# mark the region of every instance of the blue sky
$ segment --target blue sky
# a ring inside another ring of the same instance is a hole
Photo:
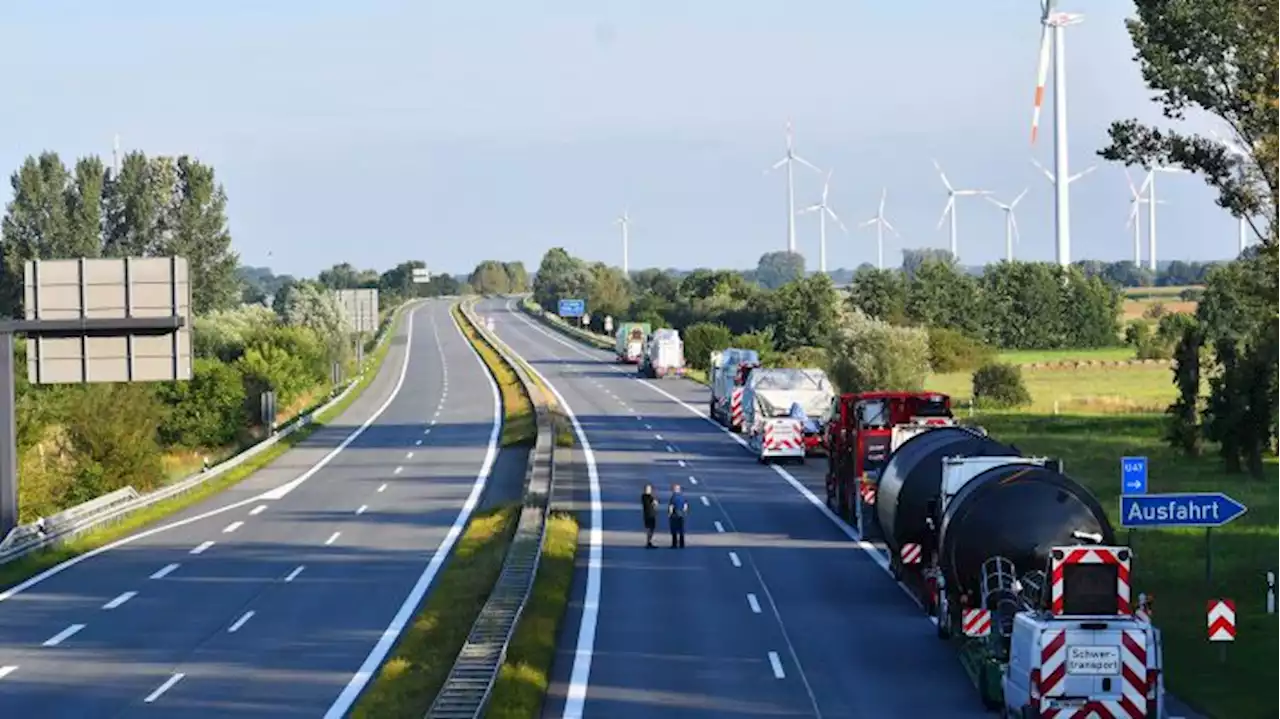
[[[968,13],[943,1],[670,2],[415,2],[391,0],[197,3],[45,0],[0,8],[5,108],[0,115],[0,170],[9,174],[25,155],[52,148],[68,158],[92,152],[109,159],[112,137],[151,154],[191,153],[214,165],[228,193],[231,230],[243,262],[308,275],[339,261],[383,269],[405,259],[420,259],[436,270],[466,271],[483,259],[523,260],[533,269],[546,248],[559,245],[580,256],[622,264],[615,217],[627,206],[633,219],[631,265],[750,267],[763,252],[786,248],[785,176],[762,172],[784,153],[784,121],[793,118],[798,153],[833,173],[830,203],[852,230],[848,237],[828,227],[829,266],[852,266],[875,259],[874,232],[853,227],[874,214],[882,185],[888,188],[887,216],[905,239],[886,243],[887,259],[906,247],[946,247],[947,229],[935,229],[946,197],[930,159],[937,158],[954,184],[993,190],[1005,201],[1030,186],[1018,210],[1021,259],[1052,260],[1052,187],[1031,164],[1028,139],[1039,29],[1036,0],[985,0]],[[1085,23],[1068,29],[1067,53],[1072,170],[1103,164],[1072,187],[1073,258],[1127,259],[1132,245],[1124,171],[1095,157],[1113,118],[1160,119],[1144,88],[1123,21],[1132,4],[1113,0],[1066,0],[1061,9],[1085,13]],[[1221,259],[1234,253],[1235,223],[1196,176],[1160,176],[1160,259]],[[959,244],[966,264],[1003,257],[1003,213],[983,200],[968,198],[960,206]],[[811,269],[817,266],[817,219],[798,218],[798,241]],[[822,176],[798,170],[797,207],[817,201]],[[1051,164],[1051,134],[1042,134],[1033,155]],[[1046,101],[1045,131],[1051,129],[1052,107]]]

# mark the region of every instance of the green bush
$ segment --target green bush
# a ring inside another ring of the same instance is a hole
[[[1010,408],[1031,404],[1031,397],[1024,383],[1020,368],[1014,364],[991,362],[984,365],[974,372],[972,379],[973,399],[978,406],[986,408]]]
[[[776,366],[800,368],[815,368],[827,371],[829,358],[825,349],[819,347],[801,346],[792,349],[780,354],[775,360]]]
[[[723,325],[716,323],[696,323],[686,328],[682,334],[686,361],[690,367],[705,371],[710,368],[710,354],[715,351],[722,350],[728,347],[733,338],[729,329]]]
[[[928,330],[928,334],[930,365],[935,373],[947,373],[963,371],[971,371],[995,360],[996,356],[995,349],[956,330],[935,327]]]
[[[215,359],[199,358],[194,361],[191,381],[166,383],[157,387],[157,394],[167,407],[167,413],[159,428],[159,438],[164,444],[193,448],[223,447],[232,444],[249,423],[244,378],[237,365],[224,363]]]
[[[75,400],[67,403],[63,424],[63,449],[73,457],[75,482],[70,485],[63,506],[76,504],[129,485],[141,492],[151,489],[163,479],[163,469],[157,431],[163,416],[163,407],[156,399],[153,387],[143,384],[122,384],[87,385]]]
[[[929,372],[927,333],[921,328],[896,326],[869,317],[859,309],[844,309],[842,313],[838,329],[833,337],[828,371],[834,384],[843,392],[861,392],[879,390],[921,390]]]

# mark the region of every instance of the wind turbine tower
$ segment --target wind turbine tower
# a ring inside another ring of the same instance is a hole
[[[1144,185],[1147,189],[1149,256],[1149,270],[1153,273],[1157,272],[1157,244],[1156,221],[1156,205],[1165,203],[1157,199],[1156,190],[1156,176],[1157,172],[1176,173],[1186,172],[1180,168],[1169,166],[1154,166],[1149,169]]]
[[[113,140],[112,163],[112,177],[113,179],[118,177],[120,172],[120,139],[118,134],[116,134]]]
[[[623,214],[615,220],[616,224],[620,225],[621,230],[622,250],[622,267],[624,275],[629,277],[629,213],[625,208]]]
[[[1140,187],[1135,187],[1127,168],[1125,174],[1131,196],[1131,209],[1126,227],[1132,226],[1134,234],[1133,239],[1134,263],[1136,267],[1141,267],[1141,217],[1140,213],[1141,205],[1148,202],[1144,194],[1147,190],[1149,178],[1145,179]]]
[[[934,164],[939,173],[941,179],[948,191],[948,199],[937,227],[941,228],[943,222],[950,216],[950,251],[954,259],[959,260],[957,237],[956,198],[967,196],[983,196],[991,194],[989,191],[968,189],[962,190],[955,189],[951,184],[937,161],[933,160]]]
[[[1036,143],[1041,109],[1051,53],[1053,61],[1054,81],[1054,140],[1055,162],[1054,176],[1060,178],[1069,177],[1065,55],[1063,28],[1083,22],[1083,15],[1056,11],[1056,0],[1042,0],[1042,28],[1031,137],[1031,145]],[[1071,251],[1070,240],[1069,181],[1055,182],[1055,230],[1057,262],[1064,267],[1070,264]]]
[[[883,233],[884,229],[888,229],[896,237],[901,237],[894,227],[887,220],[884,215],[884,211],[887,193],[887,189],[882,188],[882,195],[877,213],[874,217],[860,224],[859,227],[864,227],[874,224],[877,226],[877,265],[880,270],[884,270],[884,242]]]
[[[1229,154],[1240,158],[1243,160],[1249,160],[1249,155],[1240,144],[1223,138],[1215,131],[1211,129],[1210,132],[1220,143],[1226,150]],[[1238,217],[1238,252],[1243,253],[1248,244],[1248,221],[1244,216]]]
[[[820,237],[819,252],[819,272],[827,273],[826,232],[826,220],[828,216],[838,224],[847,235],[848,230],[837,215],[828,204],[829,182],[834,171],[829,171],[824,183],[820,202],[802,209],[801,213],[819,212],[819,233]]]
[[[786,124],[786,155],[765,172],[767,173],[785,165],[787,174],[787,250],[793,253],[797,251],[796,246],[794,188],[794,181],[793,164],[797,162],[819,172],[818,168],[794,152],[792,123],[788,120]]]
[[[1004,211],[1006,218],[1006,261],[1013,262],[1014,258],[1013,247],[1015,241],[1019,235],[1014,214],[1014,210],[1016,206],[1026,194],[1029,188],[1022,191],[1013,201],[1007,204],[998,201],[990,197],[984,198]]]

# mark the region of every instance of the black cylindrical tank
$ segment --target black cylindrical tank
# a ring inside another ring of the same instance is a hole
[[[974,430],[956,426],[946,426],[924,432],[906,441],[893,452],[880,476],[876,498],[877,518],[892,556],[897,556],[903,543],[914,543],[932,547],[936,544],[926,522],[929,502],[938,498],[940,493],[943,457],[956,456],[977,456],[1018,455],[1016,448],[996,441]]]
[[[1100,536],[1101,544],[1115,544],[1114,532],[1101,505],[1086,488],[1061,473],[1041,466],[1021,463],[998,466],[988,470],[969,481],[948,504],[943,514],[939,544],[939,561],[948,585],[953,589],[971,594],[974,603],[981,602],[982,563],[990,557],[1001,556],[1013,561],[1019,576],[1030,570],[1044,570],[1051,547],[1082,544],[1087,542],[1075,536],[1076,532]]]

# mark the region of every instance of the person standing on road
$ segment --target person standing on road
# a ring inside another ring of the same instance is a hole
[[[672,539],[672,548],[685,548],[685,522],[689,507],[688,503],[682,492],[680,484],[672,484],[672,496],[669,501],[669,522]]]
[[[653,538],[656,528],[658,499],[653,493],[652,485],[646,484],[641,497],[642,512],[645,530],[646,530],[646,548],[655,548],[653,542]]]

